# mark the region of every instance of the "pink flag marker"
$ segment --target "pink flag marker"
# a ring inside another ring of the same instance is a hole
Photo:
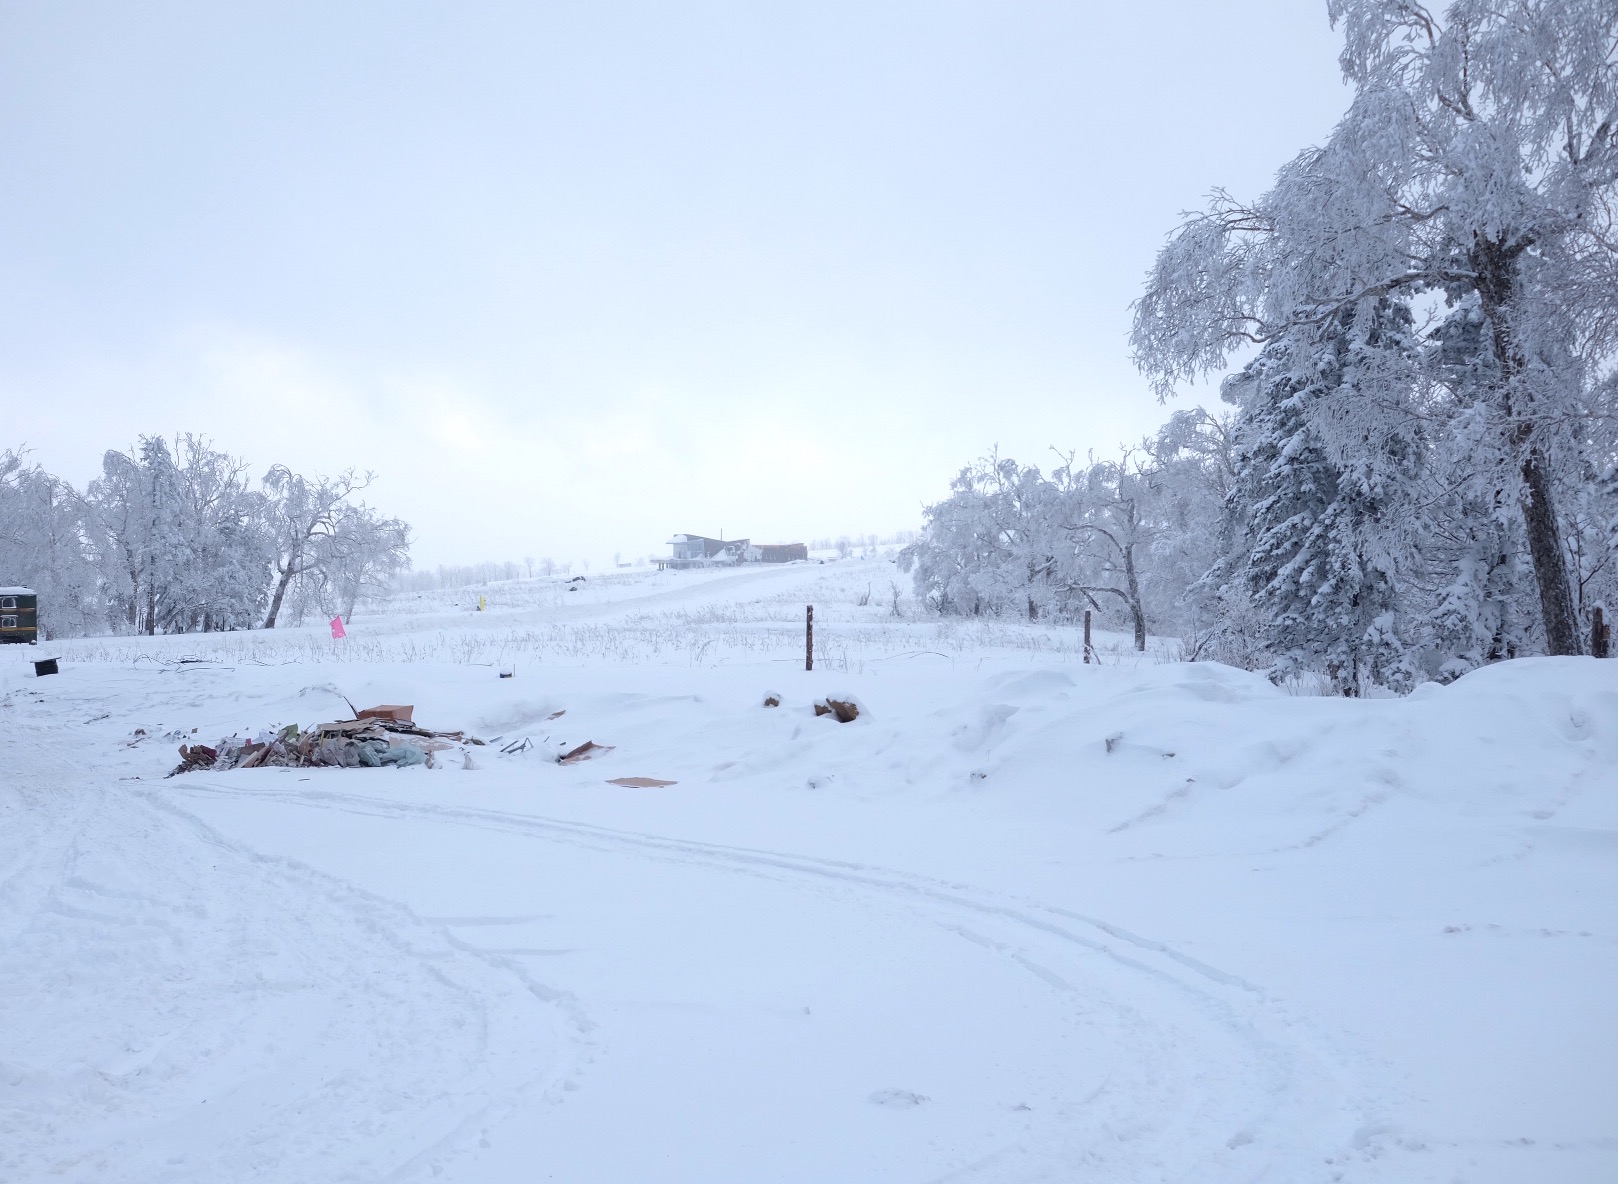
[[[331,619],[330,626],[333,639],[341,639],[346,637],[346,631],[341,616],[337,616]]]

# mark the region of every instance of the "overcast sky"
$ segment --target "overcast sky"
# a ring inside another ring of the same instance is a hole
[[[1129,304],[1175,218],[1217,184],[1252,197],[1294,152],[1323,138],[1347,103],[1323,0],[1138,0],[1134,3],[666,3],[3,3],[0,32],[0,440],[80,485],[141,433],[199,432],[262,469],[375,469],[372,503],[414,524],[416,565],[529,556],[603,560],[657,552],[675,530],[777,541],[913,527],[958,468],[990,449],[1048,467],[1051,448],[1106,451],[1149,431],[1166,416],[1128,362]],[[1217,398],[1196,387],[1180,403]]]

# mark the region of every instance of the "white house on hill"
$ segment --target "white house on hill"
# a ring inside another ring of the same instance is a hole
[[[753,563],[780,563],[807,559],[807,548],[803,543],[781,544],[752,544],[749,539],[725,540],[690,534],[676,534],[669,542],[671,553],[669,558],[656,561],[660,570]]]

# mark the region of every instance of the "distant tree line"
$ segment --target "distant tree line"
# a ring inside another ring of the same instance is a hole
[[[1343,70],[1356,95],[1331,137],[1282,168],[1271,191],[1249,205],[1218,191],[1206,211],[1189,217],[1160,253],[1135,312],[1135,360],[1166,398],[1179,382],[1222,372],[1244,350],[1252,359],[1222,381],[1225,413],[1179,412],[1156,437],[1110,461],[1060,464],[1050,476],[996,457],[962,471],[949,499],[929,509],[925,537],[904,552],[920,593],[941,611],[1070,617],[1086,608],[1126,621],[1142,647],[1148,629],[1184,636],[1189,651],[1285,675],[1319,670],[1347,695],[1374,684],[1400,689],[1519,654],[1575,655],[1597,648],[1592,611],[1618,595],[1618,134],[1618,8],[1608,0],[1524,0],[1505,6],[1458,0],[1439,16],[1412,2],[1331,0],[1331,19],[1344,30]]]
[[[858,555],[864,557],[875,555],[881,546],[909,544],[917,539],[919,533],[911,529],[883,535],[873,533],[816,538],[809,542],[808,549],[812,551],[824,551],[835,550],[841,558],[849,558]]]
[[[108,632],[153,634],[265,628],[315,615],[351,615],[361,597],[385,591],[390,578],[409,566],[409,530],[405,522],[384,516],[359,500],[373,476],[348,470],[335,477],[305,476],[275,464],[255,483],[246,461],[223,452],[189,433],[171,441],[147,435],[127,452],[107,451],[100,474],[81,491],[11,450],[0,450],[0,583],[23,584],[39,591],[41,624],[53,636]]]
[[[521,561],[489,561],[456,565],[439,565],[435,568],[403,571],[394,578],[393,585],[398,591],[423,592],[485,585],[492,582],[570,574],[572,563],[559,563],[548,557],[539,559],[527,558]]]

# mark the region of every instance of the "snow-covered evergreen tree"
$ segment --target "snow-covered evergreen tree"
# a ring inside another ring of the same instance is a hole
[[[1225,390],[1241,406],[1239,498],[1248,510],[1232,575],[1244,583],[1264,623],[1264,645],[1273,657],[1272,676],[1279,678],[1304,669],[1325,670],[1340,693],[1360,694],[1367,683],[1406,684],[1413,679],[1404,662],[1408,629],[1401,612],[1400,578],[1414,566],[1418,538],[1412,502],[1424,448],[1402,398],[1413,388],[1411,318],[1404,306],[1385,301],[1340,314],[1325,335],[1302,331],[1271,344]]]

